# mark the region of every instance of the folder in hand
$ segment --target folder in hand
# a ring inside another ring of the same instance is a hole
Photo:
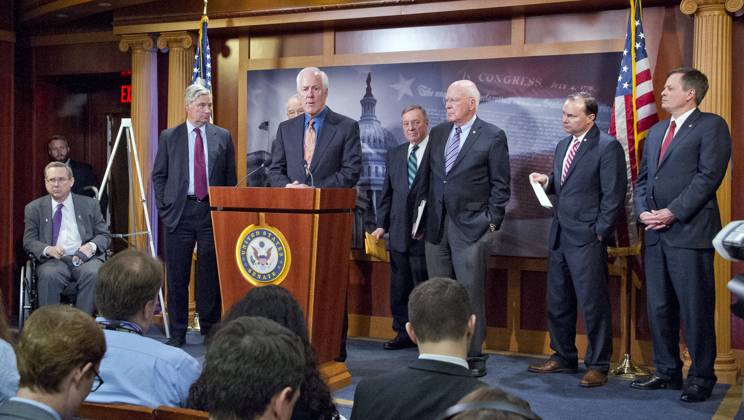
[[[386,241],[382,239],[377,240],[376,238],[369,233],[365,233],[365,253],[370,256],[379,261],[385,262],[389,262],[389,257],[386,246]]]

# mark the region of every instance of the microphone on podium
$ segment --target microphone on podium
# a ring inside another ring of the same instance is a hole
[[[313,176],[306,161],[303,158],[303,166],[305,171],[306,177],[309,177],[310,179],[310,187],[315,188]]]
[[[246,179],[257,172],[262,168],[266,168],[265,163],[266,162],[262,162],[259,167],[251,171],[238,181],[238,182],[235,186],[235,187],[239,187]]]

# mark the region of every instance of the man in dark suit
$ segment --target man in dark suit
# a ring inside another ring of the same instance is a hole
[[[213,325],[219,321],[221,314],[221,304],[208,192],[208,186],[234,186],[236,182],[234,147],[230,133],[226,130],[210,123],[212,112],[212,97],[209,90],[197,83],[188,87],[185,92],[186,122],[163,131],[160,135],[158,149],[152,173],[152,179],[158,211],[165,228],[165,245],[168,288],[168,308],[171,338],[167,343],[179,347],[185,343],[188,314],[188,288],[193,248],[197,244],[196,281],[196,302],[201,324],[201,333],[206,334]]]
[[[393,318],[393,328],[397,337],[384,343],[384,349],[394,350],[415,346],[405,330],[405,326],[408,321],[407,307],[409,294],[414,287],[427,279],[424,243],[421,236],[412,237],[412,227],[417,215],[418,204],[428,193],[426,180],[428,173],[428,118],[424,109],[418,105],[412,105],[405,108],[402,113],[402,123],[404,134],[408,142],[389,150],[386,157],[386,170],[380,202],[378,206],[377,229],[371,233],[378,240],[389,231],[390,265],[390,301]]]
[[[579,384],[584,387],[600,386],[606,383],[612,349],[611,311],[608,286],[607,245],[612,235],[617,216],[623,207],[627,187],[626,164],[623,149],[617,140],[601,131],[595,124],[598,107],[597,101],[588,93],[580,92],[568,96],[563,106],[563,127],[570,135],[559,142],[556,148],[553,169],[550,175],[531,173],[531,180],[540,183],[547,192],[555,195],[555,210],[549,238],[547,298],[548,325],[554,354],[545,362],[529,366],[529,371],[539,373],[576,372],[578,355],[575,343],[578,302],[587,328],[588,346],[585,362],[588,370]]]
[[[273,142],[269,172],[269,182],[271,187],[305,188],[309,187],[328,188],[350,188],[355,186],[361,174],[361,147],[358,122],[332,111],[326,105],[328,93],[328,79],[325,73],[314,67],[308,67],[300,71],[297,76],[297,89],[304,113],[281,123],[278,128],[276,140]]]
[[[102,382],[98,372],[98,368],[106,350],[106,345],[102,331],[95,322],[93,318],[79,310],[68,306],[54,305],[40,308],[32,313],[24,325],[16,351],[20,378],[20,385],[16,396],[0,405],[0,419],[48,420],[61,419],[66,420],[74,418],[78,408],[89,392],[95,392]]]
[[[684,324],[685,341],[691,358],[691,367],[680,399],[687,402],[704,401],[709,397],[717,379],[714,373],[716,346],[714,319],[715,293],[712,240],[721,227],[716,191],[725,175],[731,154],[731,139],[727,123],[718,115],[702,112],[697,108],[708,90],[708,77],[694,68],[681,68],[670,71],[661,95],[663,108],[671,114],[671,118],[657,123],[648,132],[635,191],[635,209],[640,221],[645,225],[645,268],[649,322],[652,334],[653,359],[656,370],[653,376],[632,382],[632,387],[637,389],[682,388],[682,364],[679,353],[679,335],[680,319]]]
[[[484,289],[484,284],[487,273],[487,262],[492,241],[504,218],[506,205],[510,196],[510,173],[507,140],[503,130],[478,118],[476,113],[481,95],[474,83],[468,80],[461,80],[453,83],[448,88],[445,101],[448,121],[433,128],[430,133],[430,171],[425,250],[428,274],[432,277],[446,277],[455,278],[467,288],[476,315],[477,323],[474,337],[471,343],[468,360],[474,375],[481,376],[486,375],[485,356],[482,352],[482,344],[486,335]]]
[[[47,164],[44,171],[46,188],[49,194],[33,201],[26,205],[24,213],[25,227],[23,239],[24,249],[39,261],[37,267],[39,305],[59,304],[61,292],[77,294],[76,307],[91,315],[94,311],[95,291],[97,274],[105,258],[105,254],[110,242],[110,234],[101,214],[99,204],[95,199],[70,192],[76,180],[70,168],[63,163],[54,161]]]
[[[362,379],[355,389],[351,420],[379,420],[434,419],[474,389],[486,385],[472,376],[466,360],[470,341],[473,335],[476,323],[467,290],[453,279],[433,278],[416,287],[410,295],[409,306],[410,321],[405,325],[409,335],[418,345],[420,354],[418,360],[408,367]]]
[[[72,193],[93,197],[97,192],[99,186],[98,179],[93,172],[92,166],[87,163],[77,161],[70,159],[70,148],[69,143],[66,137],[61,135],[52,135],[48,144],[48,151],[50,160],[67,164],[71,169],[75,179],[75,183],[72,188]]]

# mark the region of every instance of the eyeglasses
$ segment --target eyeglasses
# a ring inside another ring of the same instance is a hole
[[[47,182],[50,184],[59,184],[66,181],[70,179],[71,178],[64,177],[60,177],[58,178],[52,178],[46,179],[46,183]]]
[[[93,381],[91,385],[91,391],[89,392],[96,392],[104,383],[104,381],[100,376],[98,372],[94,367],[93,369],[94,377]]]

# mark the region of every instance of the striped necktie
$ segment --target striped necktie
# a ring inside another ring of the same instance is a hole
[[[314,118],[311,118],[308,123],[304,138],[304,158],[308,168],[310,167],[311,163],[314,153],[316,145],[316,131],[314,126],[315,122]]]
[[[460,145],[461,133],[462,131],[460,127],[455,127],[455,134],[446,145],[445,154],[445,172],[448,173],[453,165],[459,153]]]
[[[572,143],[568,154],[564,163],[562,172],[561,181],[561,185],[563,185],[565,181],[571,166],[576,153],[581,143],[578,138],[574,138]]]
[[[409,155],[407,163],[408,175],[408,182],[409,190],[412,186],[417,172],[417,159],[416,152],[420,145],[414,145]]]

